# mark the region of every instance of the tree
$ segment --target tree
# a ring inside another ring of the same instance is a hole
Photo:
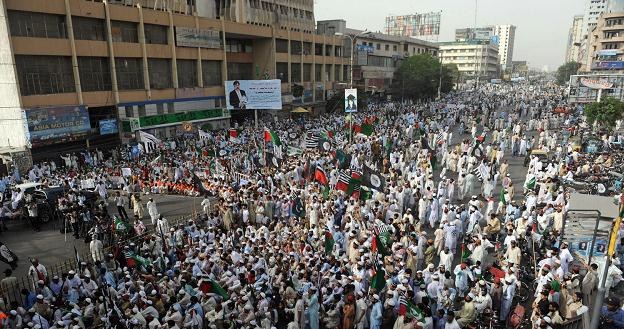
[[[586,106],[584,110],[584,113],[587,118],[588,123],[593,124],[595,122],[599,125],[606,128],[612,128],[616,125],[616,121],[622,119],[624,115],[624,102],[621,101],[612,97],[605,97],[599,102],[592,103]]]
[[[393,94],[397,97],[412,99],[429,99],[437,96],[438,87],[440,79],[440,73],[442,73],[442,86],[441,91],[445,93],[452,90],[455,80],[458,75],[458,71],[456,65],[444,65],[441,70],[439,60],[429,54],[420,54],[405,59],[395,73],[392,88]]]
[[[566,84],[569,80],[571,75],[576,75],[580,67],[580,63],[573,61],[564,64],[560,66],[557,70],[556,78],[557,82],[557,84],[562,85]]]

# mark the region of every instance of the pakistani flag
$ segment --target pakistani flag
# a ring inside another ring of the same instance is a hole
[[[378,172],[365,165],[364,167],[362,180],[361,185],[366,186],[372,189],[379,191],[383,191],[385,188],[385,178]]]
[[[120,218],[117,216],[115,216],[114,219],[114,227],[115,231],[126,231],[128,228],[128,224]]]
[[[382,266],[378,265],[376,271],[371,280],[371,288],[373,288],[378,292],[382,290],[385,286],[386,285],[385,272]]]
[[[504,204],[506,204],[506,200],[504,187],[503,189],[502,187],[500,194],[500,202]]]
[[[368,188],[364,186],[361,186],[360,189],[359,199],[362,200],[367,200],[372,199],[372,191]]]
[[[405,306],[405,316],[408,318],[415,319],[419,321],[424,321],[424,316],[421,310],[409,300],[407,300]]]
[[[335,243],[332,233],[326,230],[325,235],[324,248],[325,254],[330,254],[332,251]]]
[[[294,215],[299,218],[303,218],[305,215],[305,208],[302,199],[298,196],[294,199],[293,210],[292,208],[293,215]]]
[[[535,188],[536,184],[536,178],[534,175],[532,178],[528,180],[525,184],[525,188],[528,190],[533,190]]]

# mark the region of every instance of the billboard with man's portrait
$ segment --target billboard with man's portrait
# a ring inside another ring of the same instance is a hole
[[[275,79],[273,80],[238,80],[225,82],[225,92],[227,107],[228,110],[266,110],[271,109],[278,110],[282,108],[281,80]]]

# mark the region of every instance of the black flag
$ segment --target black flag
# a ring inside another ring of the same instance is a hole
[[[363,174],[362,185],[374,189],[378,191],[383,191],[385,188],[385,183],[386,185],[385,178],[380,173],[365,165],[363,169]]]

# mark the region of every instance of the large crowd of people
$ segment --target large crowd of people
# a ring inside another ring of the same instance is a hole
[[[212,328],[287,329],[474,328],[496,326],[555,328],[574,320],[587,329],[598,286],[598,264],[582,262],[562,233],[568,206],[565,183],[588,169],[564,132],[573,133],[573,114],[556,114],[551,110],[565,100],[558,86],[486,85],[469,90],[451,93],[436,101],[421,103],[380,102],[370,104],[355,115],[327,114],[317,118],[274,120],[245,124],[226,131],[202,132],[195,138],[168,139],[149,152],[141,146],[138,154],[125,148],[86,151],[35,165],[23,178],[17,172],[0,182],[6,196],[0,217],[6,219],[33,200],[14,186],[24,181],[63,186],[69,191],[58,199],[56,213],[76,238],[84,238],[89,245],[90,257],[79,261],[75,269],[58,276],[49,275],[44,265],[34,258],[29,270],[30,286],[17,289],[12,251],[0,244],[0,259],[12,264],[1,282],[0,320],[3,328]],[[175,224],[160,214],[152,194],[204,195],[201,213]],[[601,313],[604,328],[624,328],[624,314],[615,289],[621,279],[620,260],[623,248],[618,248],[605,283],[609,295]],[[613,162],[606,156],[594,164],[607,169]],[[546,151],[546,159],[530,154],[533,150]],[[614,142],[619,136],[605,136],[605,143]],[[35,224],[39,215],[29,212]],[[527,157],[526,169],[520,164]]]

